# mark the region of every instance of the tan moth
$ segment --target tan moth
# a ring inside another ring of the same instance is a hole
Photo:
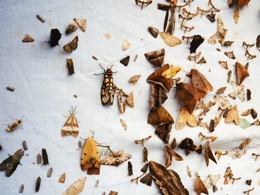
[[[63,137],[69,135],[73,135],[71,136],[77,137],[79,133],[79,127],[78,122],[76,118],[75,113],[76,107],[74,108],[72,108],[70,112],[70,116],[69,117],[63,126],[61,130],[61,136]]]

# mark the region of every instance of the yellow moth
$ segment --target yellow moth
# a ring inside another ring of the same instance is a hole
[[[100,168],[101,164],[100,155],[99,148],[98,150],[97,144],[94,138],[90,136],[91,137],[88,137],[85,143],[82,151],[80,164],[82,170],[87,170],[87,174],[91,175],[92,174],[100,175]]]
[[[78,122],[75,115],[76,106],[73,110],[73,107],[71,113],[70,111],[70,115],[69,117],[63,126],[61,130],[61,136],[63,137],[69,135],[74,135],[72,136],[77,137],[79,133],[79,127]]]
[[[18,119],[11,123],[7,126],[6,131],[9,132],[14,131],[22,122],[21,118],[23,117],[23,116],[19,119]]]
[[[169,68],[162,73],[162,76],[166,78],[170,78],[176,75],[181,69],[181,67],[175,66],[170,66]]]

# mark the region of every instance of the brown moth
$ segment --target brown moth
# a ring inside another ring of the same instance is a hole
[[[164,60],[165,53],[165,49],[159,49],[159,50],[148,52],[144,54],[147,60],[154,65],[159,66],[161,66]]]
[[[130,92],[128,95],[128,97],[126,97],[125,101],[129,106],[134,107],[134,96],[133,92]]]
[[[202,98],[206,95],[206,92],[203,91],[188,83],[179,83],[177,84],[176,85],[176,92],[177,96],[184,107],[186,107],[189,113],[192,114],[196,106],[197,101]]]
[[[42,153],[43,165],[48,165],[49,163],[48,156],[47,152],[45,148],[42,148]]]
[[[41,15],[36,15],[37,19],[43,23],[46,21]]]
[[[147,1],[141,0],[135,0],[136,5],[139,5],[140,3],[141,7],[141,11],[143,9],[144,5],[148,6],[149,5],[153,2],[150,0],[145,0]]]
[[[67,67],[68,71],[68,75],[72,75],[76,72],[74,70],[74,66],[73,59],[71,58],[66,58]]]
[[[142,166],[141,172],[146,173],[148,169],[149,165],[147,162],[143,167]]]
[[[26,141],[24,140],[23,139],[22,144],[24,150],[28,150],[28,146]]]
[[[15,90],[15,88],[11,86],[7,86],[6,89],[12,92],[16,91]]]
[[[50,167],[47,173],[47,177],[51,177],[53,170],[52,166],[51,169]]]
[[[20,163],[20,161],[24,154],[24,151],[21,149],[17,150],[13,155],[9,155],[9,157],[2,161],[1,165],[0,163],[0,171],[5,171],[5,175],[8,177],[9,177],[13,174]]]
[[[73,18],[74,21],[83,32],[87,31],[86,30],[86,21],[87,23],[86,19],[80,18]]]
[[[147,162],[148,160],[148,149],[145,147],[143,147],[143,162]]]
[[[168,170],[162,165],[153,161],[149,161],[149,167],[152,177],[155,181],[158,186],[161,190],[163,195],[170,195],[174,194],[183,195],[187,195],[189,194],[188,190],[184,187],[181,181],[181,179],[177,172],[171,169]]]
[[[118,195],[118,192],[114,191],[111,190],[108,195]],[[137,0],[139,1],[141,0]],[[151,0],[150,2],[152,2]]]
[[[65,33],[66,33],[66,35],[73,33],[74,32],[79,28],[75,25],[76,24],[71,23],[67,26]]]
[[[256,39],[256,46],[259,51],[260,49],[260,35],[258,35]]]
[[[165,145],[164,147],[165,151],[165,167],[168,168],[172,163],[172,157],[174,157],[176,161],[181,161],[183,160],[182,156],[177,153],[171,148],[169,146]]]
[[[11,123],[7,126],[6,131],[9,132],[14,131],[22,122],[21,118],[23,117],[23,116],[19,119],[18,119]]]
[[[182,43],[181,39],[180,39],[177,37],[168,33],[164,32],[160,32],[159,34],[164,42],[166,44],[171,47],[173,47],[181,44]]]
[[[150,173],[148,173],[144,175],[140,180],[140,182],[145,184],[149,186],[153,185],[152,184],[152,177]]]
[[[129,54],[128,56],[127,56],[120,60],[120,63],[124,65],[125,66],[127,66],[129,62],[130,58]]]
[[[140,145],[144,146],[144,142],[149,140],[152,136],[151,135],[145,138],[143,138],[139,140],[135,140],[134,143],[137,144],[142,144]]]
[[[147,28],[149,29],[148,30],[154,38],[157,38],[159,31],[157,28],[151,26]]]
[[[197,173],[195,173],[196,178],[194,184],[194,190],[197,194],[198,195],[202,194],[200,193],[209,194],[207,189],[205,185],[201,179],[200,178],[199,174]]]
[[[169,92],[173,84],[173,79],[171,78],[164,78],[166,77],[162,76],[163,72],[169,69],[171,65],[167,64],[159,68],[154,72],[147,78],[147,82],[160,85],[166,92]]]
[[[83,191],[85,183],[85,180],[88,179],[84,176],[82,177],[81,177],[76,181],[69,186],[69,188],[61,195],[77,195]]]
[[[133,168],[131,161],[128,161],[128,176],[134,175],[133,174],[133,169],[132,166]]]
[[[186,138],[183,140],[181,142],[178,147],[184,150],[185,150],[186,156],[190,154],[189,153],[193,151],[197,151],[200,150],[200,146],[196,146],[193,141],[192,139],[187,137],[188,138]]]
[[[192,113],[192,114],[189,113],[186,107],[183,107],[176,122],[176,130],[180,130],[185,127],[186,124],[191,125],[189,126],[193,127],[197,126],[197,120],[196,116]]]
[[[221,94],[225,92],[223,91],[225,91],[227,87],[223,87],[219,88],[216,92],[216,94]]]
[[[142,75],[136,75],[132,76],[129,80],[129,82],[135,84],[141,76]]]
[[[201,90],[205,92],[209,91],[207,90],[213,91],[213,87],[212,86],[209,82],[198,70],[194,69],[192,69],[191,72],[191,81],[194,86]]]
[[[241,82],[243,82],[245,78],[249,76],[249,72],[248,71],[241,63],[237,62],[236,63],[236,67],[237,83],[239,85],[243,83]]]
[[[150,86],[150,107],[151,109],[156,108],[162,105],[168,98],[168,96],[166,94],[165,90],[159,85],[151,83]]]
[[[63,173],[60,177],[58,181],[58,182],[63,183],[65,182],[66,178],[66,173]]]
[[[81,158],[80,162],[81,170],[87,170],[87,174],[91,175],[92,174],[100,175],[100,169],[101,163],[99,150],[97,146],[97,144],[93,137],[89,136],[87,139],[82,150]]]
[[[35,192],[38,192],[40,188],[41,184],[41,177],[38,177],[36,181]]]
[[[78,36],[76,36],[72,41],[67,44],[63,46],[64,51],[71,53],[73,51],[77,49],[78,45]]]
[[[30,36],[32,35],[26,34],[23,39],[22,42],[34,42],[34,39]]]
[[[175,4],[170,4],[170,6],[168,10],[167,9],[164,21],[164,28],[163,26],[164,32],[168,33],[172,35],[174,34],[175,26]]]
[[[217,164],[217,162],[211,150],[210,145],[210,141],[207,141],[205,146],[205,150],[204,154],[205,160],[207,167],[209,164],[209,158],[211,160]]]
[[[19,189],[19,193],[23,193],[24,189],[24,184],[22,184]]]
[[[79,127],[77,119],[75,115],[76,111],[76,106],[75,108],[71,108],[70,115],[69,117],[64,124],[61,130],[61,135],[62,137],[66,136],[71,135],[76,138],[78,136],[79,132]]]

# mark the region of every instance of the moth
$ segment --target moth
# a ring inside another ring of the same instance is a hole
[[[171,65],[167,64],[165,65],[164,65],[159,68],[154,72],[150,75],[148,76],[147,81],[147,82],[160,85],[166,92],[169,92],[173,84],[173,79],[171,78],[167,78],[163,76],[162,75],[162,74],[171,67],[169,66]]]
[[[87,174],[91,175],[92,174],[100,175],[100,169],[101,163],[99,149],[98,150],[97,144],[94,138],[92,137],[88,137],[86,141],[82,150],[81,158],[80,163],[82,171],[87,170]]]
[[[141,76],[142,75],[135,75],[131,77],[130,77],[129,81],[130,83],[134,83],[135,84]]]
[[[47,177],[51,177],[53,170],[52,166],[51,169],[50,167],[47,173]]]
[[[171,169],[168,170],[162,165],[153,161],[149,161],[149,165],[150,173],[158,186],[161,190],[163,195],[177,194],[184,195],[188,195],[189,193],[182,183],[180,176],[179,177],[178,173]]]
[[[34,39],[30,36],[32,35],[26,34],[23,39],[22,42],[34,42]]]
[[[13,155],[9,155],[9,157],[4,160],[3,161],[0,165],[0,171],[5,171],[5,175],[8,177],[9,177],[13,174],[17,167],[20,163],[20,161],[24,154],[24,151],[21,149],[17,150]]]
[[[215,22],[215,15],[217,15],[213,13],[215,12],[211,12],[211,13],[206,15],[206,16],[212,23]]]
[[[144,146],[144,142],[149,140],[152,136],[151,135],[145,138],[143,138],[139,140],[135,140],[134,143],[137,144],[142,144],[140,145]]]
[[[193,40],[192,38],[190,49],[190,53],[196,53],[197,48],[204,42],[204,38],[200,35],[194,35]]]
[[[84,175],[83,177],[80,177],[79,179],[69,186],[69,188],[61,195],[76,195],[80,194],[83,190],[84,188],[86,178],[87,179]]]
[[[124,51],[128,49],[131,45],[131,43],[129,41],[125,40],[123,41],[122,50]]]
[[[6,129],[7,132],[10,132],[15,130],[22,122],[22,120],[21,120],[23,116],[21,118],[16,120],[8,125]]]
[[[166,44],[171,47],[173,47],[177,45],[180,45],[182,43],[181,39],[180,39],[177,37],[168,33],[164,32],[160,32],[159,34],[164,42]]]
[[[193,141],[192,139],[187,137],[188,138],[186,138],[183,140],[181,142],[178,147],[184,150],[185,150],[186,154],[186,157],[190,152],[195,151],[200,152],[201,147],[200,146],[196,146]]]
[[[114,95],[115,91],[114,86],[113,75],[112,68],[108,68],[105,70],[100,64],[100,66],[104,71],[104,73],[100,73],[104,75],[103,83],[101,89],[101,101],[102,105],[107,105],[109,102],[112,105],[114,101]]]
[[[22,145],[24,150],[28,150],[28,146],[26,141],[24,141],[26,140],[22,141]]]
[[[134,107],[134,95],[132,91],[129,95],[128,93],[128,96],[125,101],[129,106]]]
[[[153,27],[149,26],[151,27],[148,27],[148,30],[154,38],[157,38],[159,31],[157,28]]]
[[[128,161],[128,176],[134,175],[133,174],[132,164],[131,161]]]
[[[226,123],[233,122],[237,125],[239,125],[239,116],[237,108],[237,106],[235,106],[227,112],[227,117],[226,115],[225,121]]]
[[[64,51],[71,53],[72,51],[77,49],[78,45],[78,36],[77,36],[75,37],[74,37],[72,41],[67,44],[63,46]]]
[[[45,148],[42,148],[42,153],[43,165],[48,165],[49,163],[48,156],[47,152]]]
[[[194,184],[194,191],[199,195],[202,193],[205,194],[209,194],[207,189],[205,185],[200,178],[200,177],[198,173],[195,173],[196,178]]]
[[[207,167],[209,164],[209,159],[216,163],[217,165],[217,162],[214,156],[210,147],[210,141],[207,141],[205,146],[205,150],[204,154],[205,160]]]
[[[205,92],[209,91],[207,90],[213,91],[213,88],[209,81],[197,70],[196,69],[192,69],[191,72],[191,81],[194,86],[201,90]]]
[[[53,47],[57,45],[59,45],[59,41],[62,35],[58,29],[51,29],[50,35],[50,39],[49,43],[51,47]]]
[[[64,124],[61,130],[61,136],[63,137],[69,135],[71,135],[76,138],[78,136],[79,132],[79,127],[77,119],[75,115],[76,114],[75,109],[76,111],[76,107],[70,111],[68,112],[70,112],[70,116],[69,117]]]
[[[170,4],[170,5],[169,9],[166,12],[164,23],[164,32],[168,33],[172,35],[174,34],[175,26],[175,10],[176,6],[174,4]]]
[[[19,193],[23,193],[24,189],[24,184],[22,184],[19,189]]]
[[[120,63],[124,65],[125,66],[127,66],[129,62],[130,58],[129,54],[128,56],[127,56],[124,58],[120,60]]]
[[[183,107],[176,122],[176,130],[180,130],[185,127],[186,124],[190,125],[192,127],[198,126],[196,125],[198,124],[196,116],[192,113],[192,114],[189,113],[186,107]]]
[[[108,156],[101,160],[101,164],[104,165],[115,165],[117,166],[122,163],[126,161],[132,157],[132,155],[124,152],[122,149],[117,150],[119,151],[111,151],[109,155],[110,156]]]
[[[118,192],[114,191],[111,190],[108,195],[118,195]],[[152,2],[151,0],[150,2]]]
[[[63,173],[60,177],[58,181],[58,182],[63,183],[65,182],[66,178],[66,173]]]
[[[126,122],[122,119],[120,119],[120,121],[125,131],[127,130],[127,126]]]
[[[179,83],[177,84],[176,85],[176,90],[177,96],[184,107],[186,107],[189,113],[192,114],[196,106],[197,101],[202,98],[206,95],[206,92],[203,91],[188,83]]]
[[[169,146],[165,145],[164,150],[165,148],[165,155],[166,153],[165,158],[165,167],[168,168],[172,163],[172,157],[174,157],[176,161],[181,161],[183,160],[182,156],[177,153],[171,148]]]
[[[87,23],[86,19],[80,18],[73,18],[74,21],[83,32],[87,31],[86,30],[86,21]]]
[[[149,5],[153,2],[150,0],[145,0],[147,1],[141,0],[135,0],[136,4],[136,5],[141,4],[141,10],[142,10],[144,5],[148,6]]]
[[[162,105],[168,98],[168,97],[165,91],[160,85],[151,83],[150,86],[150,107],[151,109],[156,108]]]
[[[159,66],[159,68],[162,64],[164,60],[165,53],[165,49],[159,49],[159,50],[148,52],[144,54],[147,60],[154,65]]]
[[[147,162],[148,160],[148,151],[147,147],[143,147],[143,162]]]
[[[66,33],[66,35],[73,33],[74,32],[79,28],[75,25],[76,24],[71,23],[67,26],[65,33]]]
[[[178,66],[174,66],[170,65],[169,69],[165,70],[161,75],[166,78],[168,79],[175,76],[181,69],[182,68]]]
[[[36,15],[37,19],[43,23],[46,21],[41,15]]]
[[[37,154],[36,160],[37,164],[41,164],[42,158],[41,154]]]
[[[123,93],[122,90],[119,90],[117,97],[118,107],[120,113],[123,114],[125,112],[126,106],[125,102],[122,100]]]
[[[15,88],[11,86],[7,86],[6,89],[12,92],[16,91],[15,90]]]
[[[41,177],[38,177],[36,181],[35,192],[38,192],[40,188],[41,184]]]
[[[73,59],[71,58],[66,58],[67,67],[68,71],[68,75],[72,75],[76,72],[74,70],[74,66]]]
[[[260,35],[258,35],[256,39],[256,46],[259,51],[260,49]]]

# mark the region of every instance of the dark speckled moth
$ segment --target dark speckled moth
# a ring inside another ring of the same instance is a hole
[[[20,161],[24,154],[24,151],[21,149],[17,150],[13,155],[9,155],[9,157],[3,161],[0,165],[0,171],[5,171],[7,177],[9,177],[13,174],[17,167],[20,163]]]
[[[107,68],[106,70],[100,65],[104,70],[104,73],[100,73],[104,75],[104,78],[103,83],[101,89],[101,101],[102,105],[107,105],[109,102],[112,105],[114,101],[114,95],[115,91],[114,87],[113,76],[112,68]]]

